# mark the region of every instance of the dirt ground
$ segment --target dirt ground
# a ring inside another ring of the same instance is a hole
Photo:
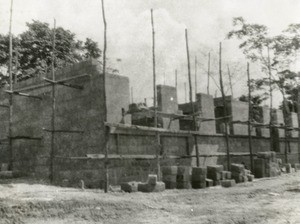
[[[279,177],[256,180],[252,182],[240,184],[232,188],[226,188],[216,187],[198,190],[167,190],[161,193],[133,193],[111,192],[107,194],[100,190],[86,190],[57,187],[25,180],[0,180],[0,223],[81,223],[204,223],[241,224],[266,223],[271,224],[294,223],[300,223],[300,172],[290,174],[284,174]]]

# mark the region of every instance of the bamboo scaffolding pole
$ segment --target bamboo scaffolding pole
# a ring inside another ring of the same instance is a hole
[[[175,71],[175,85],[176,93],[177,95],[178,85],[178,81],[177,77],[178,73],[177,75],[177,68]]]
[[[56,25],[56,21],[54,18],[54,24],[52,38],[52,53],[51,68],[52,80],[54,83],[56,79],[55,74],[55,70],[56,50]],[[55,147],[55,132],[51,132],[51,143],[50,162],[50,180],[52,184],[54,180],[54,167]],[[56,84],[52,83],[51,91],[52,101],[51,124],[51,129],[54,130],[55,130],[55,126],[56,106],[56,90],[55,85]]]
[[[248,137],[249,143],[250,161],[250,167],[252,172],[254,172],[253,154],[252,143],[251,127],[251,123],[253,115],[252,111],[251,94],[250,74],[249,62],[247,64],[247,70],[248,88],[248,106],[249,110],[248,121]]]
[[[193,95],[192,86],[191,78],[190,63],[189,47],[188,42],[188,32],[186,28],[185,30],[185,38],[186,42],[187,60],[188,71],[189,89],[189,97],[191,109],[193,116],[192,115],[193,121],[193,127],[194,131],[197,131],[197,125],[194,113]],[[197,137],[198,136],[194,135],[194,139],[196,154],[196,164],[198,168],[200,165],[199,155],[198,144]]]
[[[268,65],[269,81],[269,89],[270,105],[270,123],[269,121],[270,127],[269,129],[270,133],[270,151],[273,151],[272,142],[273,142],[272,139],[272,131],[271,127],[273,122],[272,119],[273,102],[272,85],[272,76],[271,67],[270,56],[270,52],[269,45],[267,49],[268,57]]]
[[[297,107],[298,123],[299,125],[300,123],[300,87],[298,87],[298,92]],[[298,160],[300,164],[300,132],[298,132]]]
[[[197,56],[195,56],[195,100],[196,102],[197,92]]]
[[[207,80],[207,93],[209,96],[210,92],[209,90],[210,88],[210,53],[209,51],[208,58],[208,65]]]
[[[10,94],[9,101],[9,125],[8,129],[9,145],[9,169],[12,170],[13,170],[13,151],[12,138],[10,138],[12,135],[12,126],[13,120],[12,122],[13,114],[13,96],[14,95]],[[9,83],[11,93],[13,90],[12,69],[12,48],[13,50],[12,41],[12,24],[13,6],[13,0],[11,0],[10,12],[9,31]]]
[[[229,84],[232,98],[234,96],[233,93],[232,79],[230,69],[228,64],[227,63],[227,67],[229,79]]]
[[[154,22],[153,9],[151,9],[151,17],[152,35],[152,54],[153,72],[153,90],[154,98],[153,102],[154,112],[154,128],[157,128],[157,99],[156,80],[156,67],[155,48],[155,31]],[[156,157],[157,175],[159,181],[160,179],[160,160],[159,156],[161,151],[160,138],[159,134],[160,133],[156,132],[156,143],[157,147],[156,152]]]
[[[222,75],[222,44],[220,41],[219,48],[219,66],[220,84],[221,92],[223,101],[224,111],[224,115],[227,116],[228,116],[227,107],[226,99],[224,91]],[[227,160],[227,169],[230,170],[230,165],[231,161],[230,156],[229,136],[228,131],[228,122],[226,119],[224,123],[225,125],[225,138],[226,142]]]
[[[104,28],[104,38],[103,57],[103,76],[102,74],[103,80],[102,78],[103,86],[103,92],[104,108],[103,106],[104,112],[104,122],[108,121],[107,120],[107,112],[106,99],[107,101],[106,94],[106,61],[107,41],[107,24],[105,15],[104,0],[101,0],[102,12],[102,16]],[[104,190],[106,194],[108,192],[109,184],[108,164],[108,155],[109,133],[109,127],[107,128],[105,128],[106,133],[105,136],[105,142],[104,146],[105,154],[105,164],[104,162],[105,170],[105,183]]]

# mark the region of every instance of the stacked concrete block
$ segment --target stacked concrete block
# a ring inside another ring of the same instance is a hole
[[[166,189],[175,189],[177,186],[176,182],[177,178],[177,166],[163,166],[162,168],[161,166],[162,176],[162,181],[165,183]]]
[[[195,111],[196,113],[199,112],[199,116],[202,118],[210,118],[214,119],[215,117],[214,108],[214,104],[213,97],[210,95],[201,93],[197,93],[196,96],[196,104]],[[199,131],[202,134],[215,134],[216,132],[216,125],[215,120],[211,120],[213,121],[200,122],[198,123]]]
[[[271,177],[277,176],[280,175],[281,172],[280,167],[278,161],[276,157],[276,152],[270,151],[266,152],[258,152],[257,155],[257,159],[254,159],[254,174],[256,178]]]
[[[288,123],[287,125],[293,128],[298,128],[299,126],[298,121],[298,117],[297,113],[293,112],[290,112],[288,119]],[[293,130],[289,132],[290,137],[297,138],[298,138],[298,131],[294,130]]]
[[[206,178],[206,187],[212,187],[213,185],[213,180],[211,179]]]
[[[255,108],[256,114],[255,112],[254,117],[255,121],[261,124],[269,124],[270,122],[270,108],[265,106],[263,107],[259,107]],[[257,127],[256,130],[256,135],[262,137],[270,137],[270,130],[268,128],[264,127]]]
[[[223,165],[215,165],[213,166],[207,166],[207,178],[213,180],[213,185],[216,186],[221,184],[221,182],[222,172],[224,168]]]
[[[176,181],[177,189],[190,189],[191,187],[190,179],[191,177],[191,167],[189,166],[178,166],[177,175]]]
[[[272,120],[275,125],[279,125],[283,126],[285,125],[284,118],[282,110],[274,109],[272,113]],[[278,132],[278,137],[281,138],[285,137],[285,133],[284,129],[280,129],[276,128],[274,131]]]
[[[231,116],[230,120],[233,121],[248,121],[249,113],[248,103],[235,100],[230,96],[226,96],[227,111],[227,115]],[[230,134],[233,135],[248,135],[248,127],[246,124],[230,123]],[[216,110],[215,109],[216,118],[225,116],[224,110],[223,99],[221,98],[215,98],[214,101],[215,106]],[[217,131],[222,131],[223,127],[224,120],[218,120],[217,123]],[[255,129],[251,130],[251,135],[255,135]]]
[[[288,164],[285,164],[286,173],[291,173],[292,171],[292,167],[290,163],[286,163]]]
[[[221,182],[221,186],[226,188],[235,186],[236,185],[236,181],[233,179],[229,179],[227,180],[222,180]]]
[[[158,111],[165,112],[163,113],[177,114],[178,112],[177,93],[176,88],[171,86],[162,85],[158,85],[157,88],[157,93]],[[173,120],[170,124],[170,118],[167,118],[162,116],[161,121],[162,119],[162,128],[174,130],[179,130],[179,121],[177,120]]]
[[[191,178],[192,188],[197,189],[201,188],[205,188],[206,186],[206,182],[207,170],[206,168],[198,167],[193,167],[192,170],[192,174]]]
[[[232,177],[236,182],[237,183],[247,182],[248,180],[247,174],[245,168],[243,164],[231,164],[231,169]]]
[[[141,183],[137,182],[124,182],[126,183],[122,183],[121,186],[121,190],[125,192],[131,193],[133,192],[137,192],[138,190],[138,185]]]
[[[8,163],[2,163],[1,166],[1,171],[8,171]]]
[[[295,169],[295,172],[300,171],[300,163],[296,163],[291,166]]]
[[[160,192],[165,190],[165,184],[166,183],[157,181],[157,175],[148,175],[148,179],[146,183],[138,183],[138,191],[145,192]]]

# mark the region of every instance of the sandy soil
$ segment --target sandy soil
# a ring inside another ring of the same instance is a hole
[[[260,179],[250,183],[240,184],[232,188],[213,187],[208,189],[194,190],[170,190],[160,193],[132,193],[112,192],[105,194],[100,190],[86,190],[56,187],[25,180],[4,181],[0,179],[0,223],[92,223],[204,223],[241,224],[266,223],[270,224],[295,223],[300,223],[300,172],[291,174],[285,174],[276,178]]]

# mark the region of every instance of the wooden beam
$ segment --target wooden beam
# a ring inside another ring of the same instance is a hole
[[[12,94],[26,97],[37,99],[42,100],[42,97],[32,95],[25,93],[23,93],[15,91],[5,90],[5,92],[12,95]]]
[[[83,86],[79,85],[71,84],[67,83],[64,81],[56,81],[45,78],[42,78],[47,82],[48,82],[52,84],[56,84],[72,88],[82,90],[83,88]]]
[[[55,133],[56,132],[60,132],[64,133],[62,132],[69,133],[84,133],[84,131],[80,130],[59,130],[55,129],[57,130],[52,130],[44,128],[43,127],[43,131]]]
[[[7,108],[11,107],[8,105],[6,105],[0,104],[0,107]]]

